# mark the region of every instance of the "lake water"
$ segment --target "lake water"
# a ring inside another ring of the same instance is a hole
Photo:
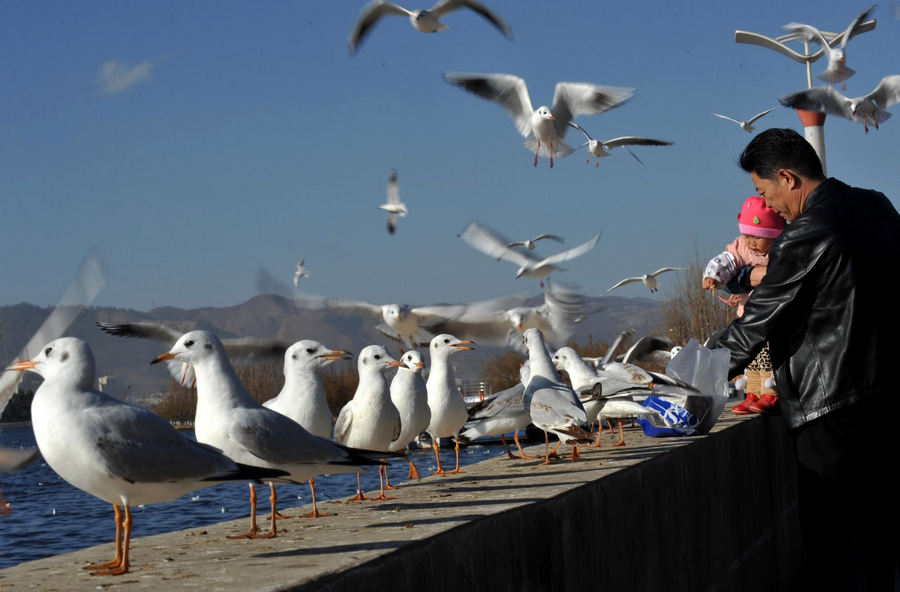
[[[26,469],[12,474],[0,474],[0,490],[11,505],[12,513],[0,516],[0,569],[24,562],[113,541],[115,532],[112,506],[69,485],[40,459]],[[232,482],[208,487],[186,495],[173,502],[133,508],[133,538],[207,525],[249,516],[248,488],[246,482]],[[356,474],[322,476],[315,481],[318,501],[351,497],[356,491]],[[31,426],[0,426],[0,447],[35,447],[35,442]],[[285,508],[311,502],[308,485],[278,485],[279,508]],[[468,445],[460,450],[460,464],[467,465],[500,454],[503,450],[500,444]],[[417,450],[409,454],[423,476],[436,469],[432,450]],[[403,459],[392,459],[390,473],[394,482],[405,481],[409,465]],[[265,517],[269,511],[267,488],[258,488],[258,509],[261,528],[265,528]],[[363,490],[378,490],[377,471],[362,474]],[[453,466],[452,451],[443,449],[442,464]],[[193,437],[192,431],[184,434]]]

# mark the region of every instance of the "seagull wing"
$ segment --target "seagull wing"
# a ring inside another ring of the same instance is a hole
[[[814,88],[785,95],[779,98],[782,105],[796,109],[825,112],[850,119],[854,118],[850,107],[851,103],[849,99],[828,85]]]
[[[481,3],[475,0],[442,0],[429,9],[429,12],[439,19],[447,13],[460,8],[469,8],[480,15],[491,23],[506,36],[512,40],[512,33],[510,29],[500,18]]]
[[[869,99],[876,104],[879,108],[884,109],[896,103],[900,102],[900,75],[891,75],[883,78],[874,90],[865,97]]]
[[[393,169],[386,188],[387,204],[392,205],[400,205],[398,182],[398,175],[396,170]]]
[[[601,142],[608,148],[622,147],[630,145],[639,145],[662,146],[672,145],[672,142],[665,141],[641,137],[631,136],[624,136]]]
[[[151,339],[172,345],[180,338],[183,332],[169,326],[164,323],[152,321],[137,321],[126,323],[101,322],[99,321],[95,323],[101,330],[109,334],[124,337],[133,337]]]
[[[630,277],[622,280],[607,290],[607,294],[608,293],[617,288],[630,283],[643,281],[643,277]]]
[[[634,88],[628,88],[601,86],[588,83],[559,82],[556,86],[551,110],[555,118],[554,126],[559,137],[564,138],[569,122],[579,115],[588,115],[601,113],[620,105],[634,95]]]
[[[338,442],[344,443],[347,440],[352,423],[352,418],[353,414],[352,410],[352,406],[349,401],[340,411],[335,423],[334,432],[334,439]]]
[[[531,117],[534,111],[525,81],[520,77],[509,74],[472,74],[453,72],[446,72],[444,76],[445,81],[461,87],[471,93],[500,104],[510,114],[520,134],[525,137],[531,133]]]
[[[841,44],[841,48],[845,48],[849,40],[861,32],[861,25],[869,16],[871,12],[875,9],[876,5],[872,5],[854,19],[842,34]]]
[[[376,24],[379,19],[386,15],[393,14],[408,16],[410,15],[410,11],[398,5],[382,0],[373,0],[364,7],[348,38],[348,43],[351,55],[356,52],[356,48],[370,32],[372,27]]]
[[[712,113],[712,115],[735,123],[741,125],[745,122],[742,122],[738,120],[731,117],[716,113]]]
[[[591,239],[573,248],[551,256],[544,259],[543,261],[539,262],[542,265],[554,265],[580,256],[593,249],[599,240],[602,234],[597,234]]]
[[[541,234],[537,236],[531,240],[535,242],[539,240],[548,239],[553,240],[560,243],[564,243],[564,239],[556,235],[550,234]]]
[[[821,44],[826,51],[830,51],[830,46],[822,34],[817,28],[810,25],[795,22],[791,22],[781,27],[785,30],[798,34],[800,38],[808,42]]]
[[[752,124],[753,123],[762,117],[766,115],[775,109],[776,108],[771,108],[769,109],[764,111],[756,115],[751,118],[745,123],[750,124]]]
[[[576,129],[582,133],[588,142],[589,142],[593,139],[583,128],[573,121],[569,121],[569,126],[570,126]]]
[[[538,263],[537,259],[525,253],[508,248],[509,240],[493,229],[480,223],[471,221],[459,236],[469,245],[495,259],[503,259],[521,267]]]
[[[656,277],[656,276],[669,271],[682,270],[686,268],[672,267],[663,267],[648,275],[648,277]]]
[[[26,467],[36,460],[40,455],[37,448],[18,449],[14,448],[0,447],[0,473],[7,472],[13,472]]]

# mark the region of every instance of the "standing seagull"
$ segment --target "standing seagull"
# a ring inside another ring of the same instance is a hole
[[[552,363],[541,333],[538,329],[528,329],[523,336],[528,350],[530,373],[530,379],[524,393],[525,406],[534,425],[545,432],[545,459],[542,464],[550,464],[549,440],[547,434],[551,432],[557,435],[561,443],[571,444],[573,448],[572,461],[578,460],[577,443],[589,443],[593,441],[584,407],[573,390],[561,380]]]
[[[669,271],[682,270],[686,268],[669,267],[665,267],[659,269],[652,273],[634,277],[625,278],[607,290],[607,293],[623,285],[639,281],[644,283],[652,294],[658,290],[658,281],[656,280],[656,276]]]
[[[351,353],[341,350],[331,350],[320,343],[312,340],[301,340],[290,346],[284,354],[284,369],[285,383],[278,395],[264,403],[263,406],[289,417],[311,433],[322,438],[330,439],[332,435],[332,417],[320,372],[334,361],[352,359]],[[309,482],[312,499],[312,511],[303,517],[315,517],[328,516],[317,510],[314,478],[310,477]]]
[[[315,475],[357,472],[362,465],[380,465],[383,454],[348,448],[330,440],[313,435],[293,420],[261,405],[246,391],[228,360],[223,345],[213,333],[196,330],[184,334],[168,352],[157,356],[152,363],[175,360],[189,364],[197,377],[197,407],[195,415],[195,434],[198,441],[218,448],[229,458],[249,465],[282,469],[289,472],[289,477],[276,480],[302,484]],[[236,535],[228,538],[270,538],[276,535],[276,517],[277,498],[274,486],[270,480],[270,500],[272,507],[272,528],[266,535],[257,535],[255,489],[251,483],[251,529],[244,535]]]
[[[458,435],[468,419],[466,404],[458,390],[452,366],[449,359],[452,354],[460,350],[473,350],[471,340],[460,340],[449,334],[441,334],[432,339],[430,345],[431,364],[430,373],[426,384],[428,405],[431,411],[431,418],[427,431],[431,437],[438,467],[434,474],[445,474],[440,462],[438,438],[455,437],[456,467],[451,473],[459,473],[459,446]]]
[[[885,76],[873,91],[865,95],[851,99],[843,95],[831,87],[824,86],[785,95],[779,99],[784,106],[800,109],[830,113],[863,124],[867,134],[870,121],[877,128],[892,115],[886,111],[887,107],[900,102],[900,75]]]
[[[403,363],[392,358],[385,348],[379,345],[371,345],[364,348],[359,354],[358,361],[359,382],[353,398],[342,408],[335,424],[335,439],[345,445],[370,450],[387,452],[400,435],[401,429],[400,415],[390,398],[389,388],[383,373],[391,367],[402,367]],[[367,499],[362,492],[359,472],[357,494],[351,501],[362,501]],[[384,489],[383,466],[378,469],[381,482],[381,495],[375,499],[385,500]]]
[[[728,116],[716,113],[712,113],[714,116],[736,123],[740,128],[749,133],[753,132],[755,129],[752,124],[775,109],[776,108],[771,108],[756,115],[745,121],[741,121]]]
[[[118,575],[128,572],[132,521],[130,506],[171,501],[190,491],[226,480],[239,480],[286,475],[284,471],[238,465],[214,448],[185,438],[165,420],[146,409],[126,404],[94,389],[95,365],[91,350],[84,341],[70,336],[50,341],[36,357],[14,363],[8,368],[33,371],[45,378],[34,397],[31,408],[34,435],[43,458],[63,479],[76,487],[113,505],[116,525],[116,554],[112,561],[86,567],[97,575]]]
[[[422,375],[424,367],[423,355],[418,350],[411,350],[404,353],[400,358],[404,366],[400,366],[390,385],[390,398],[400,414],[401,428],[400,434],[390,447],[391,452],[402,452],[418,435],[427,430],[431,419],[431,412],[428,405],[427,388]],[[413,462],[409,459],[409,470],[408,479],[420,479],[419,474]],[[387,466],[384,473],[387,475]]]
[[[621,104],[630,98],[635,90],[631,88],[610,87],[578,82],[560,82],[556,85],[552,108],[543,105],[534,110],[524,78],[509,74],[473,74],[449,72],[444,75],[445,80],[483,98],[496,102],[506,109],[513,119],[520,134],[527,138],[524,145],[535,154],[533,166],[537,166],[538,156],[549,157],[552,169],[554,156],[565,157],[575,150],[563,141],[570,121],[579,115],[590,115],[604,112]]]
[[[846,88],[845,80],[855,74],[855,70],[846,66],[845,48],[849,40],[859,33],[861,25],[874,9],[874,5],[867,9],[854,19],[844,32],[840,34],[840,45],[837,49],[832,47],[817,28],[809,25],[793,22],[784,25],[784,29],[799,34],[806,42],[820,43],[828,56],[828,65],[825,71],[817,75],[819,79],[832,84],[839,81],[842,85],[842,89]]]
[[[309,273],[304,264],[304,259],[301,259],[298,263],[293,279],[293,285],[298,288],[300,279],[309,277]]]
[[[393,170],[386,188],[387,202],[379,206],[379,208],[388,212],[387,223],[387,229],[390,234],[395,234],[397,223],[397,217],[404,217],[408,214],[407,206],[399,200],[399,196],[397,171]]]
[[[599,141],[592,138],[584,129],[574,122],[569,122],[569,125],[582,133],[588,141],[581,146],[587,146],[588,152],[598,158],[609,156],[608,150],[621,146],[636,160],[641,164],[645,164],[627,147],[630,145],[640,145],[663,146],[672,145],[672,142],[665,141],[641,137],[629,136],[620,137],[603,141]],[[599,167],[599,159],[594,166]],[[590,158],[586,159],[587,164]]]
[[[469,411],[471,420],[468,427],[460,436],[471,440],[479,437],[491,435],[499,435],[510,460],[535,458],[526,455],[520,443],[518,433],[531,423],[531,419],[525,406],[524,395],[526,386],[530,378],[529,364],[527,359],[520,368],[520,382],[514,386],[499,393],[488,402],[473,406]],[[514,432],[514,440],[519,452],[518,458],[512,454],[505,440],[505,433]]]
[[[497,16],[477,0],[442,0],[429,9],[422,9],[410,10],[396,4],[382,0],[373,0],[364,7],[348,38],[348,43],[351,55],[355,53],[357,45],[366,37],[376,23],[384,16],[393,14],[408,17],[412,26],[417,30],[423,33],[435,33],[449,27],[440,22],[441,18],[449,12],[462,8],[468,8],[479,14],[491,23],[506,36],[512,40],[512,34],[510,28]]]

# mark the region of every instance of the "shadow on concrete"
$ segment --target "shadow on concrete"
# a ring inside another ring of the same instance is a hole
[[[395,549],[400,547],[410,541],[402,540],[404,541],[393,541],[365,542],[356,544],[334,545],[319,547],[308,547],[268,553],[264,553],[253,555],[253,557],[260,558],[270,558],[300,556],[311,555],[325,555],[339,553],[343,553],[365,551],[376,549]]]
[[[364,526],[367,528],[402,527],[430,524],[440,524],[450,522],[465,522],[483,518],[488,514],[468,514],[458,516],[440,517],[425,519],[415,519],[403,521],[387,523],[371,524]]]
[[[458,507],[473,507],[493,505],[504,505],[530,503],[541,501],[544,498],[532,497],[520,498],[513,500],[506,499],[490,500],[477,500],[445,501],[435,500],[419,503],[411,503],[383,504],[377,507],[371,507],[370,509],[376,511],[398,511],[422,509],[434,509]]]

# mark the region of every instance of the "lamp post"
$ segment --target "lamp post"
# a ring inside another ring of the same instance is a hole
[[[825,53],[824,47],[813,53],[809,54],[809,43],[800,33],[794,32],[778,37],[772,38],[756,33],[738,30],[734,32],[736,43],[756,45],[771,49],[805,65],[808,88],[812,88],[811,73],[811,64],[821,58]],[[798,115],[804,127],[805,138],[812,145],[820,159],[822,165],[823,173],[827,172],[826,161],[824,127],[826,113],[797,109]],[[821,32],[830,47],[838,45],[843,39],[843,33]],[[859,24],[856,35],[876,29],[877,20],[873,19]],[[804,45],[804,50],[802,54],[790,48],[785,44],[794,41],[802,41]]]

